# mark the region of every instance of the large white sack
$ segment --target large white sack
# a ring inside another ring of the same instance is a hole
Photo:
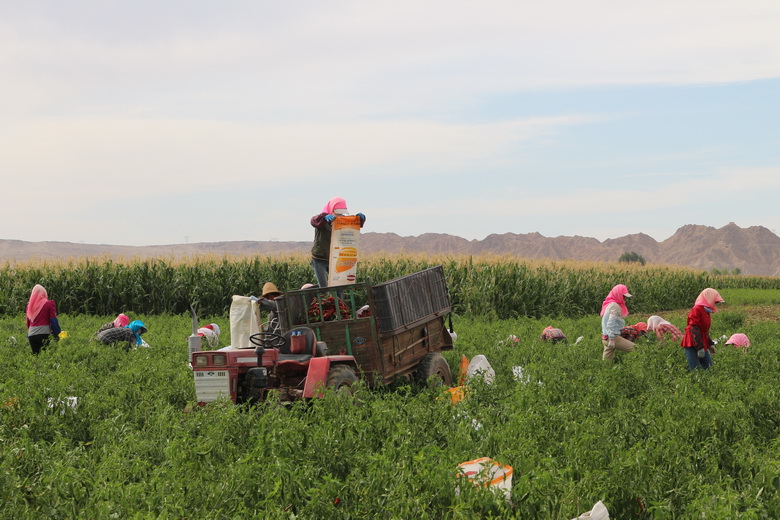
[[[231,345],[234,348],[249,348],[251,345],[249,339],[250,335],[260,332],[260,317],[259,308],[257,302],[245,296],[233,295],[230,311],[230,323]]]
[[[467,382],[471,381],[474,376],[480,377],[481,376],[487,384],[492,384],[495,377],[495,373],[492,367],[484,355],[476,355],[470,362],[467,371]]]
[[[571,520],[610,520],[609,513],[606,507],[600,499],[593,507],[592,510],[581,514],[577,517]]]

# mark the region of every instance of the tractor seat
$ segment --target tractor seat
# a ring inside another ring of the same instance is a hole
[[[277,365],[288,364],[297,364],[301,366],[308,365],[309,360],[316,355],[316,349],[317,345],[316,336],[313,330],[307,327],[297,327],[283,334],[285,342],[280,348],[279,355],[277,361]],[[303,344],[299,346],[292,339],[293,332],[300,332],[304,339]]]

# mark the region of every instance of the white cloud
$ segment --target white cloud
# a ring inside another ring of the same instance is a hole
[[[647,217],[652,214],[664,219],[673,214],[688,213],[708,218],[714,215],[726,214],[737,205],[743,205],[780,193],[780,166],[759,168],[727,169],[678,175],[651,183],[645,183],[627,188],[592,187],[586,190],[568,188],[566,183],[550,182],[545,189],[537,189],[529,194],[517,186],[504,189],[500,195],[493,192],[487,197],[479,193],[471,193],[458,200],[452,200],[426,208],[426,212],[453,218],[469,208],[479,208],[480,218],[494,227],[498,223],[534,220],[541,224],[546,219],[569,219],[572,229],[588,221],[592,227],[607,229],[615,227],[630,216],[638,214],[647,223],[640,229],[648,229],[657,224]],[[479,233],[470,233],[468,237],[479,238]]]
[[[235,112],[240,106],[276,115],[309,113],[310,119],[407,110],[428,110],[492,93],[532,89],[649,83],[675,84],[742,81],[780,76],[780,43],[775,33],[780,21],[780,3],[767,1],[662,0],[646,4],[631,2],[580,2],[570,0],[528,3],[512,1],[345,2],[297,4],[280,9],[269,3],[239,3],[244,8],[220,15],[198,5],[186,11],[154,12],[160,19],[144,22],[135,4],[132,12],[94,14],[90,26],[76,18],[58,19],[42,10],[38,16],[46,21],[9,19],[0,29],[1,98],[14,100],[2,109],[12,114],[27,108],[61,105],[77,107],[103,98],[137,105],[146,99],[162,104],[155,109],[164,112],[166,103],[177,100]],[[141,20],[133,32],[123,22],[123,15]]]
[[[115,184],[105,179],[131,179],[138,184],[153,186],[157,195],[180,193],[184,190],[240,187],[249,182],[268,184],[300,183],[326,175],[334,179],[349,177],[359,170],[366,180],[385,173],[395,165],[396,176],[415,175],[421,170],[432,176],[457,169],[462,162],[480,161],[484,164],[496,160],[505,151],[541,136],[548,136],[560,127],[585,123],[588,119],[582,116],[541,118],[482,124],[446,124],[423,120],[411,120],[323,124],[309,123],[270,126],[195,120],[170,120],[150,118],[82,118],[71,120],[47,120],[7,127],[4,146],[0,153],[0,164],[15,174],[5,182],[9,189],[24,190],[28,177],[42,171],[69,179],[63,190],[96,196],[115,190]]]
[[[0,209],[0,221],[13,222],[46,195],[36,236],[43,240],[54,219],[66,229],[106,234],[117,225],[113,215],[96,215],[92,203],[129,184],[148,188],[162,207],[146,208],[152,222],[183,196],[218,190],[293,192],[324,177],[346,181],[352,195],[375,206],[373,223],[406,235],[429,231],[460,232],[447,227],[474,203],[495,218],[481,227],[462,227],[464,237],[483,238],[502,220],[569,219],[572,227],[598,221],[608,214],[604,199],[631,200],[636,211],[680,212],[689,205],[692,189],[720,205],[776,189],[777,168],[703,171],[690,166],[691,155],[723,143],[706,140],[694,150],[650,144],[628,157],[604,143],[604,169],[623,161],[640,164],[652,157],[659,166],[658,189],[646,188],[651,179],[629,179],[633,188],[604,193],[596,179],[592,190],[568,193],[565,175],[577,175],[579,166],[563,158],[549,171],[564,172],[546,191],[491,187],[487,171],[521,171],[530,145],[551,147],[569,126],[595,122],[606,116],[580,115],[501,121],[501,116],[482,114],[478,122],[465,118],[469,108],[501,105],[490,96],[529,90],[564,89],[575,97],[582,86],[731,82],[780,77],[780,3],[773,0],[660,0],[652,3],[560,0],[547,2],[437,0],[407,1],[270,2],[190,3],[187,9],[142,0],[129,4],[12,3],[4,5],[0,28],[0,176],[6,199]],[[451,189],[447,198],[404,210],[416,220],[407,222],[394,216],[406,195],[387,178],[428,190],[438,182]],[[268,234],[283,240],[300,232],[297,224],[281,224]],[[670,163],[692,175],[671,177],[663,171]],[[314,193],[306,207],[322,205]],[[251,235],[235,229],[233,240]],[[29,189],[32,178],[46,189]],[[569,145],[582,134],[565,136]],[[637,117],[629,125],[647,121]]]

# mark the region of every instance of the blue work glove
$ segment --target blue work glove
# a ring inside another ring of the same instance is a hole
[[[325,221],[329,223],[331,223],[335,218],[336,217],[332,214],[327,214],[324,218]]]
[[[50,327],[53,335],[56,337],[62,332],[57,318],[55,317],[54,317],[50,319]]]
[[[361,220],[361,222],[364,222],[366,219],[365,215],[362,213],[357,213],[357,215]]]

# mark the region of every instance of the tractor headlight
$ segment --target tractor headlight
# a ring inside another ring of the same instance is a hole
[[[226,355],[224,354],[216,354],[212,356],[212,364],[215,366],[222,366],[226,365]]]
[[[195,355],[193,358],[193,362],[194,366],[208,366],[209,363],[207,355],[199,354],[201,355]]]

